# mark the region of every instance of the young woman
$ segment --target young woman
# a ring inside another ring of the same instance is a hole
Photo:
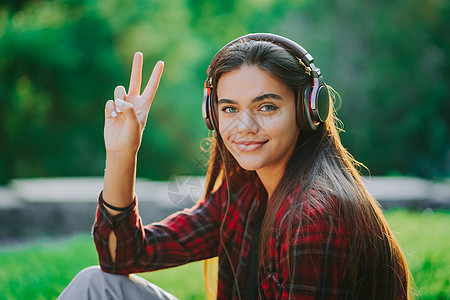
[[[269,34],[252,34],[234,40],[219,51],[210,64],[205,89],[203,116],[208,127],[214,131],[204,194],[195,206],[172,215],[161,222],[143,226],[139,217],[134,189],[136,158],[148,112],[162,73],[163,64],[158,62],[144,92],[140,95],[142,56],[139,52],[134,58],[129,91],[119,86],[115,91],[115,100],[106,103],[105,139],[107,156],[103,191],[100,195],[96,221],[93,231],[101,268],[90,268],[81,272],[61,295],[61,299],[68,299],[73,295],[100,298],[113,294],[119,298],[174,299],[171,295],[133,275],[129,277],[106,273],[127,274],[161,269],[218,256],[217,299],[409,299],[408,269],[403,255],[377,203],[366,191],[355,167],[359,165],[341,144],[329,92],[311,56],[297,44],[285,38]]]

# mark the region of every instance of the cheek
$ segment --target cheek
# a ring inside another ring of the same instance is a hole
[[[220,134],[224,140],[229,137],[231,133],[229,129],[231,124],[230,120],[226,118],[220,118],[219,116],[218,123],[218,130]]]
[[[232,123],[229,119],[225,118],[221,120],[219,118],[219,128],[218,130],[226,148],[232,153],[235,151],[232,147],[232,141],[234,137],[235,139],[236,130],[230,130],[231,125],[232,127]]]
[[[263,131],[274,138],[282,138],[293,135],[297,131],[297,127],[294,119],[288,114],[282,114],[275,118],[267,118],[264,123],[263,127]]]

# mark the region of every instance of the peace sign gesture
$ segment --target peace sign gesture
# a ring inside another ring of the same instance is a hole
[[[104,133],[106,152],[136,153],[138,151],[150,108],[155,94],[157,90],[162,73],[164,64],[160,60],[155,66],[151,76],[142,94],[140,94],[141,87],[143,58],[142,53],[138,52],[134,55],[129,88],[128,95],[122,85],[115,88],[114,95],[115,101],[110,100],[106,103],[105,112],[105,122]]]

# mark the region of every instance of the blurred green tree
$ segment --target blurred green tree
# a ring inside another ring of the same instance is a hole
[[[202,83],[207,65],[216,51],[231,39],[249,32],[275,32],[297,41],[312,53],[325,76],[325,80],[339,91],[344,102],[338,114],[346,125],[342,138],[345,146],[376,175],[396,173],[429,177],[450,175],[450,125],[449,78],[449,2],[442,0],[427,2],[408,0],[366,2],[318,0],[282,0],[210,1],[202,0],[142,1],[120,0],[53,0],[4,1],[0,6],[0,137],[0,184],[16,177],[102,175],[104,156],[102,132],[104,103],[113,96],[113,89],[117,84],[127,87],[132,55],[136,50],[144,53],[144,79],[148,77],[155,62],[161,59],[166,62],[165,72],[149,117],[149,123],[140,152],[138,175],[155,179],[167,179],[176,173],[204,174],[206,161],[199,147],[200,140],[208,134],[201,116]]]

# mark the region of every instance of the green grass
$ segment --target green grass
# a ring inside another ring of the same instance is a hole
[[[423,212],[410,212],[403,210],[391,210],[385,213],[386,218],[400,245],[404,253],[418,291],[420,299],[450,299],[450,211],[438,211],[426,210]]]
[[[0,248],[0,299],[55,299],[75,275],[82,269],[88,266],[97,264],[97,254],[90,235],[84,234],[61,240],[42,240],[17,247],[8,247]],[[450,299],[450,212],[415,212],[403,210],[392,210],[385,213],[386,218],[395,234],[405,254],[421,299]],[[203,264],[198,262],[179,267],[140,275],[155,284],[172,293],[180,299],[205,299],[204,292],[202,268]]]

